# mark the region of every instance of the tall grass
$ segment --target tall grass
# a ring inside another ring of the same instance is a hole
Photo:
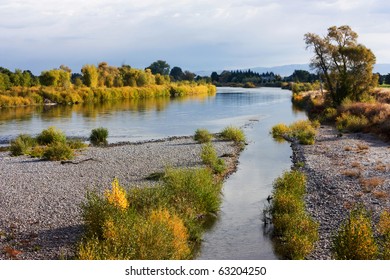
[[[241,144],[242,145],[245,143],[246,139],[245,135],[242,129],[236,127],[230,126],[228,126],[221,131],[220,136],[223,140],[233,141],[237,144]]]
[[[196,245],[200,241],[203,230],[202,221],[199,217],[218,211],[220,204],[220,196],[221,184],[214,181],[212,173],[207,169],[173,169],[167,168],[161,185],[147,188],[132,188],[128,190],[120,186],[118,181],[114,180],[111,190],[106,190],[104,197],[91,192],[87,196],[87,201],[83,206],[83,215],[86,228],[85,235],[78,247],[78,258],[83,259],[189,259],[194,253]]]
[[[302,259],[312,251],[315,243],[318,238],[318,224],[306,213],[304,200],[306,179],[304,174],[298,171],[286,172],[274,182],[273,198],[270,210],[272,217],[272,221],[274,225],[274,233],[276,240],[276,248],[279,254],[288,259]]]
[[[218,159],[217,153],[212,143],[207,143],[202,146],[201,154],[201,158],[204,164],[210,168],[215,173],[219,174],[223,173],[226,169],[225,163],[223,159],[219,158]]]
[[[213,137],[207,129],[198,129],[195,131],[194,140],[197,141],[199,143],[206,143],[211,141]]]
[[[91,132],[89,139],[92,145],[97,146],[103,146],[107,145],[108,142],[107,141],[108,133],[109,135],[108,129],[101,127],[94,129]]]

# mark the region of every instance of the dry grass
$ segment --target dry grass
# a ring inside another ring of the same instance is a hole
[[[352,169],[348,169],[343,171],[342,170],[341,174],[351,178],[359,178],[361,175],[361,171],[359,170]]]
[[[367,178],[363,179],[363,178],[359,180],[363,190],[363,192],[367,193],[372,192],[374,188],[379,186],[383,184],[385,180],[384,178],[377,177],[373,177],[371,178]]]
[[[346,151],[351,151],[354,149],[352,147],[348,146],[347,146],[343,149]]]
[[[389,198],[389,194],[385,191],[379,190],[375,190],[371,193],[378,199],[382,199],[385,200]]]
[[[376,171],[385,172],[387,171],[387,166],[385,164],[381,163],[377,163],[377,164],[374,168]]]
[[[357,143],[357,149],[360,151],[368,150],[369,148],[369,146],[368,145],[359,143],[358,145]]]
[[[353,168],[361,168],[361,166],[359,162],[352,162],[351,165]]]

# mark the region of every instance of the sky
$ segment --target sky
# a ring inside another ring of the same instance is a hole
[[[69,66],[73,72],[79,72],[83,64],[97,64],[103,61],[116,66],[126,64],[136,68],[144,68],[157,60],[165,60],[171,67],[176,66],[192,71],[247,68],[259,66],[272,66],[309,63],[312,53],[306,49],[303,37],[308,32],[325,35],[330,26],[348,25],[359,34],[358,42],[363,44],[374,52],[378,63],[390,63],[390,1],[376,0],[227,0],[85,0],[0,0],[0,65],[13,71],[17,68],[24,70],[28,69],[37,74],[44,70],[57,68],[63,64]]]

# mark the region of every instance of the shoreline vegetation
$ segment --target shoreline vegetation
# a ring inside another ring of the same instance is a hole
[[[371,50],[357,43],[357,34],[348,26],[332,27],[328,28],[328,35],[323,37],[310,33],[304,34],[307,47],[313,49],[314,55],[310,65],[320,73],[323,84],[319,81],[306,84],[295,84],[293,88],[292,103],[307,112],[309,119],[288,126],[284,124],[275,125],[270,132],[276,140],[284,139],[292,143],[294,169],[298,170],[307,176],[306,194],[294,200],[284,193],[280,199],[280,178],[275,182],[274,199],[270,207],[274,226],[274,234],[283,257],[294,259],[327,259],[360,260],[390,259],[390,171],[389,147],[390,135],[390,91],[385,88],[377,88],[379,76],[372,73],[375,57]],[[308,214],[318,225],[317,229],[309,223],[280,224],[280,212],[284,215],[293,215],[302,207],[304,215]],[[296,178],[289,183],[288,190],[294,191],[300,180]],[[311,240],[310,246],[295,246]],[[297,231],[304,233],[296,238]],[[302,253],[302,248],[309,249]],[[313,243],[317,236],[318,242]]]
[[[0,66],[0,108],[36,105],[46,105],[92,103],[106,102],[111,100],[142,99],[154,97],[178,97],[192,95],[212,95],[216,94],[216,88],[208,79],[200,77],[195,80],[195,74],[185,71],[182,76],[173,75],[169,75],[170,66],[164,61],[157,61],[144,70],[132,68],[127,64],[120,67],[110,66],[105,62],[101,62],[97,66],[85,64],[81,70],[81,74],[72,72],[67,66],[62,65],[57,69],[42,71],[41,75],[35,76],[29,71],[22,71],[18,69],[13,72]],[[179,68],[175,66],[172,70]]]
[[[222,182],[230,174],[236,170],[239,155],[245,140],[242,131],[229,127],[224,130],[225,134],[211,134],[201,129],[203,137],[194,140],[195,136],[179,137],[136,143],[117,143],[105,146],[93,146],[77,152],[76,157],[68,161],[49,161],[23,156],[10,156],[10,152],[0,152],[0,163],[3,174],[0,179],[0,184],[5,187],[0,190],[0,194],[5,202],[0,208],[0,240],[1,246],[0,259],[191,259],[196,255],[204,228],[203,224],[218,212],[221,199]]]

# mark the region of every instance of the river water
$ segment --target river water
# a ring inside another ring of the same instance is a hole
[[[291,166],[291,149],[287,143],[276,143],[269,135],[269,130],[275,124],[281,122],[288,123],[305,118],[304,113],[294,111],[290,102],[291,92],[275,88],[244,89],[240,88],[219,88],[216,95],[175,99],[163,98],[108,103],[100,105],[87,105],[31,107],[0,109],[0,144],[6,144],[20,133],[36,134],[50,126],[55,126],[63,130],[67,136],[87,138],[93,128],[102,126],[109,129],[109,142],[150,140],[172,136],[192,135],[197,128],[205,128],[212,132],[218,132],[228,125],[243,126],[249,143],[240,156],[238,170],[227,179],[224,185],[222,209],[217,219],[206,233],[197,259],[277,259],[272,247],[272,243],[263,225],[261,218],[262,209],[267,205],[266,197],[272,192],[272,181]]]

